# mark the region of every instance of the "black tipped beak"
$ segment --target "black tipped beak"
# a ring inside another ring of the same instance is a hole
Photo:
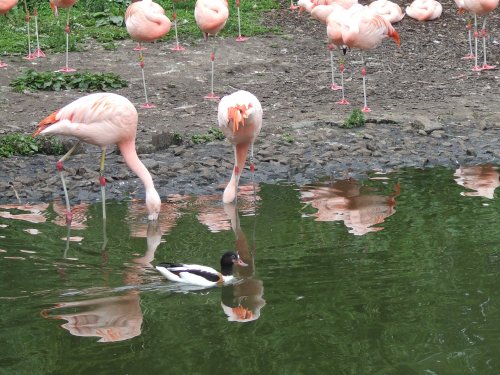
[[[349,48],[345,46],[343,47],[342,48],[343,55],[346,55],[348,49]]]

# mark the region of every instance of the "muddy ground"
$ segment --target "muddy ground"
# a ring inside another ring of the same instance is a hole
[[[260,99],[264,109],[264,125],[256,145],[256,182],[288,181],[303,184],[325,176],[333,177],[360,176],[373,169],[388,171],[404,167],[456,166],[500,162],[500,70],[472,72],[472,62],[461,58],[467,51],[465,18],[458,14],[452,2],[444,3],[442,18],[425,24],[406,17],[395,26],[401,37],[401,49],[391,40],[386,40],[381,47],[365,54],[368,73],[368,103],[372,110],[365,127],[345,130],[339,126],[354,108],[362,108],[361,58],[359,51],[349,51],[346,60],[346,95],[351,104],[344,107],[335,103],[340,97],[340,92],[330,90],[330,70],[325,27],[303,13],[289,10],[284,0],[282,8],[267,14],[264,23],[281,27],[284,34],[255,37],[238,44],[233,37],[216,38],[215,92],[222,95],[241,89],[251,91]],[[161,197],[173,193],[192,193],[199,194],[220,192],[230,176],[233,159],[232,149],[223,140],[198,145],[191,142],[191,135],[206,134],[209,128],[217,126],[217,103],[202,100],[209,90],[210,46],[201,39],[187,41],[180,39],[187,49],[183,52],[171,52],[172,42],[150,44],[145,54],[149,100],[158,106],[153,109],[138,109],[140,118],[137,146],[141,158],[150,170]],[[32,63],[19,57],[3,58],[10,66],[0,71],[0,134],[17,131],[31,133],[38,121],[50,113],[84,94],[78,91],[14,93],[7,84],[29,66],[41,71],[56,70],[64,65],[64,54],[53,54]],[[16,193],[23,202],[50,201],[61,194],[61,184],[55,173],[55,157],[49,156],[3,158],[0,164],[0,202],[16,202]],[[143,103],[142,82],[133,41],[118,42],[117,51],[108,51],[89,41],[85,52],[70,53],[70,66],[94,72],[115,72],[130,81],[130,87],[117,91],[138,106]],[[97,177],[99,150],[91,146],[65,163],[72,200],[99,200]],[[108,196],[115,199],[144,196],[142,186],[111,147],[107,160]],[[489,19],[489,63],[500,66],[500,14],[497,10]],[[169,133],[179,133],[184,140],[181,145],[169,145]],[[247,169],[242,176],[242,184],[251,180]]]

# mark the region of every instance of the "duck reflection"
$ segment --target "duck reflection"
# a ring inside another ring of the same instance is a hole
[[[394,193],[389,196],[369,194],[363,191],[363,186],[357,181],[353,179],[342,180],[336,181],[328,185],[318,186],[306,186],[302,188],[301,194],[302,200],[318,210],[314,215],[316,217],[315,221],[343,221],[345,225],[349,228],[349,232],[355,235],[363,235],[368,233],[382,230],[384,227],[374,227],[374,225],[382,223],[388,217],[395,213],[396,198],[400,193],[400,186],[398,183],[394,185]]]
[[[60,326],[75,336],[90,337],[99,337],[98,342],[114,342],[127,340],[140,335],[143,319],[143,314],[141,309],[139,292],[135,287],[142,283],[141,277],[149,266],[154,257],[154,253],[161,242],[162,231],[158,223],[150,222],[147,229],[147,250],[143,257],[132,259],[134,266],[128,267],[124,276],[125,284],[130,286],[130,290],[123,295],[59,303],[53,307],[42,311],[41,316],[50,319],[58,319],[68,321]]]
[[[480,165],[478,166],[461,167],[456,170],[454,174],[456,182],[467,189],[474,190],[472,191],[462,192],[461,194],[465,196],[481,196],[490,199],[494,198],[495,189],[500,185],[500,178],[497,169],[491,165]]]
[[[249,247],[249,243],[245,234],[241,228],[237,209],[234,204],[224,204],[224,211],[229,218],[232,229],[235,235],[235,247],[240,257],[247,265],[246,267],[237,266],[236,272],[242,279],[237,283],[226,286],[222,288],[221,306],[229,321],[242,322],[248,322],[256,320],[260,317],[260,312],[266,303],[263,297],[264,290],[263,286],[263,282],[255,277],[254,249]]]

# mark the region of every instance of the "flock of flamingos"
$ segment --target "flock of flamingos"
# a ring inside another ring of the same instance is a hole
[[[127,98],[113,93],[96,93],[82,97],[44,118],[38,125],[32,136],[57,134],[76,137],[79,141],[55,165],[61,179],[66,201],[66,220],[69,225],[72,220],[71,208],[63,174],[63,162],[68,159],[81,141],[101,147],[100,180],[104,219],[106,214],[104,205],[106,180],[104,170],[106,147],[114,144],[118,146],[127,165],[143,182],[145,189],[145,203],[150,221],[157,221],[162,201],[155,188],[151,175],[137,155],[135,145],[138,117],[137,109]],[[387,38],[392,38],[399,46],[399,36],[393,25],[405,17],[402,9],[396,4],[387,0],[375,0],[367,6],[358,4],[357,0],[298,0],[297,5],[291,0],[290,9],[300,8],[325,25],[332,59],[332,90],[342,90],[342,99],[337,103],[347,104],[343,91],[343,59],[348,49],[370,50],[376,48]],[[239,179],[250,152],[250,172],[254,173],[253,154],[253,144],[262,126],[262,107],[256,96],[249,92],[240,90],[220,99],[218,110],[218,124],[234,149],[235,163],[230,181],[223,192],[223,203],[230,203],[236,200]],[[144,73],[144,59],[142,53],[142,43],[155,41],[170,32],[171,24],[162,7],[151,0],[131,2],[125,13],[126,28],[132,39],[138,42],[139,64],[141,68],[146,102],[143,107],[148,108],[152,106],[148,101]],[[455,0],[460,12],[470,12],[474,18],[474,25],[467,24],[470,51],[466,57],[475,60],[474,71],[495,69],[486,62],[486,19],[488,14],[498,7],[499,0]],[[224,255],[221,261],[222,273],[203,267],[189,267],[184,265],[162,264],[156,268],[170,280],[205,285],[217,284],[228,280],[232,274],[233,263],[243,265],[237,253],[231,252]],[[229,16],[228,0],[197,0],[194,11],[195,20],[205,38],[215,37],[224,27]],[[432,20],[440,17],[442,10],[441,4],[435,0],[415,0],[406,9],[406,15],[421,21]],[[66,26],[66,64],[62,72],[75,71],[68,67],[69,10],[77,0],[50,0],[53,9],[68,8]],[[334,81],[333,54],[336,49],[340,54],[341,86]],[[213,89],[215,51],[213,47],[211,55],[211,91],[204,99],[219,100]],[[17,4],[17,0],[0,0],[0,13],[5,13]],[[364,111],[369,113],[366,96],[366,67],[361,68],[364,92]],[[478,38],[482,35],[483,53],[483,64],[478,63]],[[478,29],[477,16],[484,17],[482,28]],[[182,50],[177,38],[177,29],[175,50]],[[239,0],[236,1],[239,21]],[[176,19],[174,6],[174,25],[176,30]],[[240,32],[239,41],[245,41]],[[472,35],[474,35],[474,51],[472,45]]]

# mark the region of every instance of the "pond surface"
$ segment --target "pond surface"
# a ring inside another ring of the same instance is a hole
[[[81,374],[133,374],[154,373],[185,374],[498,374],[500,370],[500,194],[497,170],[489,165],[477,168],[408,170],[388,174],[374,173],[366,180],[325,181],[314,186],[260,185],[255,193],[247,186],[236,206],[222,205],[220,196],[183,197],[174,196],[164,203],[160,222],[155,226],[146,224],[142,202],[107,203],[108,222],[103,223],[100,203],[75,205],[73,228],[68,232],[61,215],[64,210],[62,203],[0,207],[0,276],[1,280],[0,373]],[[237,269],[241,280],[234,285],[202,290],[184,290],[160,277],[150,264],[171,261],[203,264],[216,267],[223,251],[236,248],[249,267]]]

